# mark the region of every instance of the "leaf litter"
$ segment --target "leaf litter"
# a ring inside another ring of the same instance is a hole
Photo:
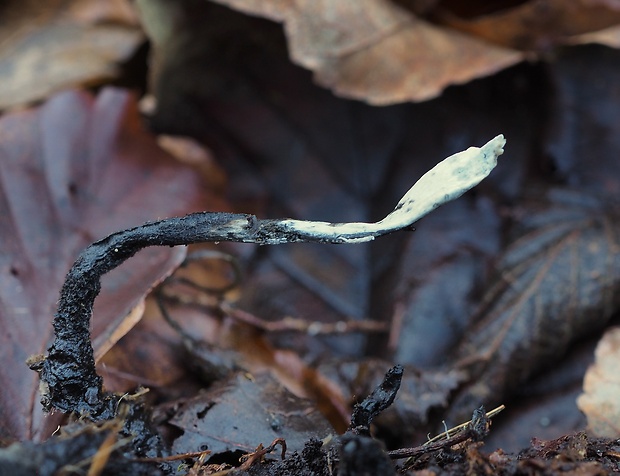
[[[63,89],[80,85],[103,84],[119,76],[122,64],[130,59],[144,39],[137,17],[130,3],[125,0],[54,0],[43,5],[32,1],[7,1],[2,6],[2,24],[0,28],[0,76],[3,86],[0,92],[0,109],[22,106],[42,100]]]
[[[334,203],[346,204],[345,208],[362,216],[374,213],[381,203],[371,193],[377,187],[399,189],[385,184],[392,169],[402,170],[403,163],[393,151],[406,149],[406,143],[398,133],[398,122],[410,124],[414,131],[421,126],[441,122],[450,130],[466,121],[468,130],[492,121],[518,124],[510,134],[521,134],[523,149],[505,166],[528,165],[521,157],[527,157],[540,146],[541,134],[549,124],[541,97],[528,95],[527,91],[554,91],[555,85],[537,79],[535,70],[516,70],[505,76],[520,82],[510,94],[519,98],[505,108],[506,116],[497,116],[497,104],[508,99],[506,94],[499,95],[486,106],[490,87],[505,88],[511,82],[489,81],[479,90],[471,84],[463,90],[477,100],[467,103],[452,89],[434,106],[449,111],[442,117],[423,104],[417,106],[421,119],[404,108],[382,109],[370,115],[357,103],[334,103],[308,86],[308,77],[293,68],[279,66],[272,39],[261,43],[252,37],[244,46],[239,42],[222,42],[216,34],[211,41],[234,53],[221,63],[205,52],[210,69],[226,80],[220,85],[214,80],[205,87],[185,81],[180,89],[191,92],[207,115],[207,119],[192,116],[198,122],[187,124],[188,130],[206,129],[214,124],[218,132],[200,133],[224,158],[229,171],[238,179],[239,190],[232,195],[247,197],[253,191],[260,205],[266,196],[273,197],[270,209],[297,216],[325,216],[323,210],[334,210]],[[262,257],[251,264],[265,280],[253,280],[241,303],[261,315],[324,316],[330,314],[360,318],[369,315],[391,316],[390,306],[378,307],[378,302],[387,297],[378,288],[394,286],[379,270],[389,270],[393,263],[379,253],[348,255],[338,250],[338,256],[326,256],[316,253],[310,247],[259,252]],[[454,252],[447,246],[446,254],[437,258],[430,270],[468,270],[467,285],[450,313],[458,312],[464,321],[468,312],[458,308],[460,302],[469,305],[480,291],[487,255],[498,251],[501,221],[489,219],[491,214],[507,213],[506,209],[497,208],[497,200],[518,201],[524,184],[523,168],[517,168],[511,179],[485,187],[477,194],[471,217],[456,225],[461,229],[468,220],[474,230],[488,219],[488,227],[483,234],[490,239],[482,246],[467,238],[457,244],[465,248],[462,258],[451,268]],[[176,89],[154,88],[162,102],[152,118],[157,127],[179,127],[179,123],[172,125],[166,113]],[[410,255],[406,271],[420,267],[415,277],[424,278],[426,260],[433,247],[419,246],[421,253]],[[467,209],[461,200],[426,218],[416,235],[423,234],[436,217],[450,209],[459,209],[455,216]],[[260,30],[267,36],[268,26],[257,21],[229,27],[231,31]],[[181,50],[175,57],[177,69],[183,64],[196,78],[200,75],[198,67],[188,56],[183,63]],[[337,341],[330,349],[355,355],[361,347]],[[299,336],[289,335],[277,341],[288,348],[300,348]],[[320,194],[308,184],[307,176],[317,177],[326,191]],[[382,138],[346,146],[348,136]],[[432,135],[412,134],[421,151]],[[383,347],[385,341],[371,336],[370,353]],[[376,266],[369,280],[368,268],[356,268],[356,259]],[[429,234],[431,243],[442,246],[442,235]],[[346,193],[332,191],[333,182],[342,183]],[[388,247],[398,251],[403,244],[393,240]],[[221,13],[220,21],[230,23],[232,15]],[[435,125],[439,137],[452,135]],[[422,163],[424,154],[414,153],[418,158],[411,167]],[[495,204],[483,201],[485,192],[491,195]],[[184,31],[189,37],[193,22],[189,20]],[[382,155],[383,161],[371,162],[368,157]],[[519,110],[525,100],[537,104]],[[543,179],[554,180],[547,171],[542,171]],[[446,359],[445,352],[434,357],[439,362]],[[314,296],[319,296],[328,305],[320,306]],[[241,80],[234,72],[239,70],[247,72]],[[319,135],[314,120],[324,124]],[[530,174],[541,173],[534,163]],[[310,356],[318,358],[322,350],[315,350]],[[560,110],[567,104],[561,99],[557,106]],[[554,118],[562,119],[569,117],[559,112]],[[367,208],[359,207],[360,202],[373,204]],[[395,274],[390,277],[398,283],[401,275]],[[593,82],[590,77],[574,83]],[[243,56],[246,51],[253,51],[251,58]],[[609,157],[610,153],[600,152],[599,157]],[[341,296],[358,296],[350,301]],[[344,171],[353,169],[356,173],[347,175]],[[409,285],[417,289],[413,278]],[[504,215],[505,223],[513,219]],[[291,286],[291,278],[299,284]],[[367,302],[369,288],[373,292]],[[470,109],[480,113],[470,115]],[[567,63],[559,61],[563,69]],[[403,349],[408,343],[402,339]],[[371,134],[378,129],[382,134]],[[580,137],[576,132],[569,137]],[[534,78],[529,84],[525,78]],[[294,108],[295,114],[286,112]]]
[[[583,443],[578,443],[580,437],[577,437],[572,444],[578,447],[586,447],[586,452],[581,450],[576,453],[572,456],[567,453],[568,458],[576,461],[580,458],[575,459],[575,455],[579,456],[580,455],[588,457],[588,446],[596,448],[596,452],[590,452],[590,456],[594,454],[601,455],[614,455],[614,448],[605,448],[602,444],[597,442],[592,445],[588,441],[588,445],[584,446]],[[580,177],[584,176],[583,174],[579,175],[579,173],[576,174],[577,169],[573,168],[569,170],[570,174],[563,175],[567,169],[563,168],[555,177],[543,170],[542,176],[548,180],[557,180],[558,177],[565,177],[569,176],[571,180],[575,181],[575,177],[579,181]],[[490,467],[486,466],[486,470],[484,464],[487,460],[475,451],[475,449],[470,447],[468,454],[470,459],[470,464],[480,464],[479,470],[482,471],[488,471]],[[575,116],[571,120],[567,120],[564,124],[560,123],[562,134],[569,129],[567,125],[572,127],[573,125],[578,124],[579,120],[585,117],[589,117],[591,121],[592,116],[588,114],[588,110],[585,106],[585,114]],[[564,69],[558,77],[562,80],[565,80],[567,77],[570,78],[568,82],[568,89],[560,90],[561,94],[575,94],[569,89],[573,86],[569,83],[574,80],[573,79],[575,75],[574,71],[572,72],[569,70]],[[608,198],[610,197],[609,192],[611,192],[611,196],[613,196],[614,185],[613,182],[613,174],[608,174],[601,177],[605,185],[604,189],[608,191]],[[577,143],[577,148],[563,148],[566,153],[558,154],[559,149],[552,150],[555,159],[562,159],[566,156],[571,156],[570,151],[572,150],[573,152],[583,145],[583,143]],[[597,54],[601,51],[594,50],[596,54],[591,54],[581,55],[581,61],[583,61],[583,57],[588,59],[585,61],[590,61],[594,64],[601,64],[596,62],[600,60],[601,55]],[[505,456],[504,456],[499,452],[492,455],[494,461],[497,469],[497,465],[506,460]],[[538,455],[544,458],[547,456],[551,456],[555,453],[551,452],[544,452],[540,451],[542,452],[535,454],[533,452],[535,458]],[[595,463],[589,463],[589,471],[595,472],[600,470],[600,468],[597,469]],[[570,63],[561,58],[560,62],[552,63],[554,68],[557,63],[563,67]],[[594,172],[595,175],[600,168],[594,167],[589,167],[583,171],[587,172]],[[560,136],[560,139],[566,141],[566,137],[574,138],[579,136],[579,134],[575,135],[576,134],[565,134],[564,137]],[[590,179],[589,185],[595,189],[596,189],[596,179]],[[554,117],[563,118],[561,119],[567,118],[571,115],[569,114],[558,114]],[[577,69],[577,74],[585,72],[592,69],[585,68]],[[602,84],[608,84],[604,81],[597,81],[594,83],[590,82],[589,84],[596,84],[598,87]],[[519,221],[518,215],[519,209],[517,208],[513,208],[512,213],[516,213],[517,221]],[[568,96],[560,96],[560,102],[558,103],[562,108],[562,103],[566,98]],[[576,164],[580,164],[578,157],[584,156],[583,152],[576,155],[577,159]],[[595,154],[599,157],[609,156],[608,152],[601,154]],[[588,81],[576,81],[575,84],[579,82],[579,84],[587,84]],[[562,81],[554,83],[557,85],[564,87]],[[604,77],[607,77],[612,72],[610,71],[606,71]],[[553,447],[558,443],[549,442],[549,446]],[[518,197],[518,191],[515,196],[513,187],[512,197]],[[559,470],[560,466],[554,466],[553,470]],[[580,55],[577,54],[572,57],[579,59]],[[601,91],[600,97],[604,97],[604,91]],[[589,91],[588,92],[592,90],[592,88],[581,89]],[[471,91],[476,90],[473,88],[465,88]],[[450,97],[452,93],[448,92],[447,97]],[[604,129],[604,121],[601,121],[601,125],[602,125]],[[561,445],[557,447],[563,452]],[[470,127],[473,125],[469,122],[468,127]],[[540,448],[547,446],[548,445],[541,445]],[[586,129],[589,124],[586,121]],[[218,152],[218,156],[221,152],[221,148]],[[444,460],[443,468],[446,468]],[[545,124],[544,120],[539,123]],[[540,175],[540,168],[537,173]],[[492,80],[491,82],[486,84],[493,84]],[[295,212],[294,216],[299,216]],[[592,103],[591,98],[590,99],[589,103]],[[611,163],[613,169],[613,160]],[[574,108],[571,112],[575,112]],[[255,184],[258,182],[254,181],[253,183]],[[613,460],[613,456],[611,456],[612,462]],[[521,469],[525,469],[524,465]],[[613,54],[608,55],[613,57]],[[270,445],[269,448],[270,448],[274,445]],[[480,99],[481,95],[477,98]],[[579,101],[576,103],[581,104]],[[544,465],[542,462],[539,464]],[[509,74],[508,77],[512,77]],[[600,145],[603,142],[599,142]],[[320,212],[319,214],[316,216],[320,216]],[[257,454],[261,452],[256,452]],[[583,469],[585,470],[585,465]],[[588,463],[583,461],[581,462]],[[441,282],[440,280],[437,282]],[[609,63],[602,63],[607,64]],[[544,167],[544,161],[543,164]]]
[[[620,304],[618,300],[620,279],[620,232],[613,214],[604,213],[598,200],[568,191],[555,190],[549,193],[546,201],[536,203],[537,207],[523,214],[523,219],[517,223],[514,238],[499,258],[496,267],[498,275],[482,300],[479,312],[481,318],[466,333],[457,349],[456,366],[469,369],[472,384],[451,406],[452,422],[459,421],[474,400],[498,404],[518,386],[537,372],[554,364],[578,338],[603,329]]]

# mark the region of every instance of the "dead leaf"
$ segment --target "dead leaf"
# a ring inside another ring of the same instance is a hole
[[[458,395],[451,407],[452,422],[458,421],[473,407],[480,404],[490,405],[498,404],[518,386],[535,373],[550,366],[566,352],[570,343],[603,328],[620,304],[620,229],[614,215],[606,211],[603,202],[590,196],[564,190],[550,191],[546,200],[527,211],[518,225],[516,236],[499,258],[496,276],[482,301],[478,320],[467,331],[458,349],[459,364],[470,368],[471,382]]]
[[[600,30],[620,23],[620,6],[617,2],[601,0],[576,0],[569,2],[562,0],[529,0],[516,6],[474,18],[461,18],[445,9],[439,15],[442,23],[495,44],[510,48],[540,52],[544,52],[556,46],[572,41],[571,37]]]
[[[162,318],[157,311],[155,302],[150,296],[146,298],[144,317],[133,327],[129,333],[113,346],[97,365],[97,371],[104,379],[106,390],[121,393],[132,391],[139,386],[150,388],[150,393],[154,393],[165,387],[170,387],[175,397],[180,397],[175,393],[181,389],[186,392],[195,391],[196,384],[191,379],[189,370],[182,356],[182,351],[179,337]],[[184,379],[189,381],[186,389],[181,387]]]
[[[43,99],[60,89],[84,84],[95,85],[118,76],[120,63],[127,60],[144,38],[130,2],[125,0],[55,0],[44,3],[18,0],[5,3],[2,8],[2,24],[0,28],[0,81],[3,86],[0,90],[0,110]]]
[[[168,215],[181,214],[208,206],[223,207],[220,202],[210,201],[192,170],[181,166],[158,148],[154,139],[142,129],[134,101],[128,93],[120,90],[106,89],[96,99],[85,93],[68,92],[56,96],[41,107],[5,115],[0,120],[0,155],[3,165],[0,171],[0,247],[4,250],[0,263],[0,357],[5,364],[0,369],[0,419],[3,423],[1,436],[20,439],[42,439],[57,426],[59,415],[44,417],[38,400],[37,375],[26,367],[25,361],[30,355],[43,353],[50,340],[52,318],[63,278],[79,252],[91,242],[116,230]],[[135,257],[103,280],[103,290],[95,308],[92,336],[96,339],[112,326],[117,326],[129,311],[137,305],[154,282],[178,264],[179,252],[161,248]]]
[[[566,183],[582,193],[565,193],[559,208],[567,211],[573,207],[575,215],[581,214],[585,224],[590,214],[592,218],[606,214],[613,223],[620,191],[620,162],[616,159],[620,149],[617,84],[620,79],[618,64],[619,52],[605,47],[592,45],[566,49],[559,53],[554,61],[545,66],[552,88],[543,95],[553,98],[545,113],[547,117],[539,126],[545,131],[545,141],[542,146],[541,160],[532,161],[530,174],[538,176],[540,180]],[[518,386],[509,398],[502,400],[508,407],[507,413],[498,420],[489,441],[507,450],[522,448],[534,434],[547,438],[553,438],[583,427],[584,422],[574,402],[588,364],[587,356],[576,359],[576,346],[571,343],[568,355],[555,363],[540,364],[541,375],[533,382]],[[519,201],[512,213],[518,223],[535,219],[526,215],[540,213],[540,206],[547,207],[548,217],[556,216],[559,220],[557,205],[531,204],[527,199],[523,202]],[[549,388],[549,382],[555,382],[568,372],[575,372],[574,378],[560,389]],[[604,285],[599,279],[588,280],[583,277],[578,282],[591,288]],[[584,233],[578,241],[582,250],[588,239],[589,233]],[[548,330],[554,342],[559,333],[559,327]],[[523,347],[519,356],[530,358],[529,347]],[[539,226],[554,228],[551,222],[544,226],[544,215]],[[603,315],[598,313],[596,322],[602,325]],[[549,270],[551,280],[557,268],[553,266]],[[568,275],[559,270],[560,278],[568,280]],[[582,340],[586,335],[573,334],[576,339]],[[618,252],[601,248],[601,253]],[[582,258],[575,257],[576,269]],[[569,307],[571,302],[567,299],[562,306]],[[522,330],[527,331],[526,322],[522,322]],[[588,268],[581,265],[585,277]],[[416,234],[424,234],[425,230],[420,228]],[[460,229],[465,225],[459,224],[454,227]],[[536,385],[539,390],[533,390],[531,385]],[[427,254],[424,249],[418,256]],[[613,280],[614,272],[607,277]],[[569,229],[565,238],[574,230]],[[529,332],[536,333],[535,326]],[[548,386],[540,388],[544,381]],[[519,325],[520,316],[514,323]],[[590,246],[594,247],[598,237]],[[540,256],[548,259],[549,254]],[[519,344],[516,337],[514,346]],[[523,343],[532,342],[527,339]]]
[[[605,45],[613,48],[620,49],[620,26],[616,25],[608,28],[591,33],[582,34],[570,39],[568,44],[582,44],[595,43]]]
[[[620,375],[618,371],[618,363],[620,359],[620,327],[614,327],[607,330],[598,344],[595,353],[596,358],[595,362],[588,370],[584,379],[583,394],[579,396],[577,403],[579,407],[587,416],[589,430],[596,436],[617,439],[620,435],[620,401],[618,397],[620,393]]]
[[[316,82],[343,97],[359,99],[375,105],[385,105],[409,101],[422,101],[438,96],[449,85],[465,83],[473,79],[495,73],[522,60],[520,53],[499,47],[458,32],[433,25],[416,17],[407,10],[385,0],[368,0],[352,2],[333,0],[318,2],[311,0],[284,2],[284,8],[281,0],[274,2],[273,8],[265,6],[266,2],[215,0],[220,3],[257,15],[264,15],[271,19],[284,22],[292,61],[313,71]]]
[[[184,432],[173,442],[173,451],[182,453],[191,448],[202,451],[208,449],[212,451],[211,455],[233,451],[251,452],[260,444],[267,445],[277,438],[285,438],[288,452],[301,451],[309,437],[324,438],[334,431],[310,401],[298,398],[291,394],[267,373],[254,374],[239,374],[209,390],[181,404],[178,410],[168,423]]]
[[[223,317],[227,313],[216,305],[211,307],[205,306],[205,296],[199,296],[186,290],[173,291],[167,284],[165,288],[165,296],[174,296],[178,301],[165,303],[166,311],[183,330],[185,349],[179,352],[179,338],[171,339],[169,326],[161,327],[162,318],[158,317],[154,323],[152,310],[133,332],[111,352],[117,354],[121,348],[126,348],[124,362],[119,355],[115,361],[122,364],[111,370],[113,374],[120,369],[134,386],[141,382],[141,375],[147,376],[156,386],[166,385],[183,374],[193,373],[204,384],[210,384],[235,368],[256,374],[268,372],[285,388],[297,397],[313,399],[321,412],[338,431],[345,431],[350,421],[350,410],[337,385],[305,362],[298,353],[292,350],[278,349],[271,344],[263,331],[229,316]],[[158,368],[149,369],[147,361],[154,357],[160,360]],[[149,350],[149,346],[155,346],[160,349]],[[147,369],[139,373],[142,367]]]

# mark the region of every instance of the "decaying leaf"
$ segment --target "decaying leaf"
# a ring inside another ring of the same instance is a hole
[[[608,329],[596,347],[596,361],[587,371],[584,381],[584,393],[577,400],[579,407],[587,416],[589,430],[596,436],[617,439],[620,435],[620,375],[618,371],[618,364],[620,360],[620,327],[616,327]]]
[[[214,454],[237,451],[251,452],[260,444],[267,445],[277,438],[285,438],[288,451],[301,451],[306,440],[312,437],[324,438],[334,431],[311,401],[298,398],[291,394],[267,373],[253,374],[238,374],[206,392],[181,403],[174,416],[168,423],[184,432],[173,442],[173,451],[181,453],[209,449]]]
[[[489,405],[500,403],[507,394],[531,375],[550,365],[564,354],[572,341],[603,328],[620,303],[620,228],[614,214],[604,208],[602,202],[593,197],[568,191],[555,190],[549,193],[548,200],[531,212],[525,213],[514,240],[500,257],[497,266],[497,276],[485,295],[475,324],[469,328],[456,353],[461,365],[470,369],[470,384],[462,388],[451,409],[452,415],[464,416],[471,407],[482,403]]]
[[[347,428],[349,421],[349,410],[346,398],[335,383],[306,363],[298,353],[292,350],[278,349],[271,344],[263,331],[245,322],[236,321],[237,317],[230,317],[231,311],[237,316],[240,311],[231,309],[227,304],[223,308],[204,306],[205,296],[197,296],[186,289],[165,285],[161,302],[170,319],[174,320],[183,335],[185,370],[189,369],[201,381],[202,385],[209,384],[236,369],[258,374],[268,372],[285,388],[298,397],[312,399],[334,428],[341,432]],[[146,338],[138,336],[133,332],[111,351],[127,362],[124,366],[137,376],[133,379],[134,386],[142,381],[135,367],[148,367],[148,354],[159,355],[161,364],[167,367],[165,373],[158,369],[146,369],[149,375],[162,374],[158,381],[174,379],[174,357],[179,361],[178,334],[175,348],[171,349],[161,362],[161,349],[149,351],[148,347],[157,345],[166,349],[172,347],[173,342],[163,335],[161,317],[154,323],[152,313],[147,312],[145,317],[135,329],[139,330],[151,322]],[[134,342],[133,346],[126,349],[124,358],[119,350],[128,342]],[[144,354],[144,361],[136,366],[136,360],[141,360]],[[228,316],[224,320],[221,315],[222,311]]]
[[[571,39],[569,43],[572,44],[585,44],[592,43],[605,45],[613,48],[620,49],[620,26],[616,25],[596,32],[583,34]]]
[[[460,339],[467,324],[467,318],[475,307],[475,291],[490,262],[484,257],[493,256],[499,251],[500,219],[489,200],[466,201],[459,200],[435,214],[430,215],[408,243],[402,254],[402,272],[398,285],[399,289],[390,333],[396,350],[396,361],[410,364],[423,369],[444,364],[448,355]]]
[[[505,47],[543,52],[552,47],[574,41],[573,37],[597,31],[620,23],[620,6],[617,2],[601,0],[575,0],[568,2],[561,0],[529,0],[516,6],[473,18],[460,18],[443,10],[442,22],[456,29]],[[593,37],[590,41],[597,41]]]
[[[0,435],[7,438],[38,439],[47,436],[57,425],[59,415],[43,418],[38,398],[38,380],[24,363],[30,355],[42,353],[48,345],[52,330],[51,321],[58,298],[58,292],[68,270],[79,251],[94,239],[123,226],[167,215],[205,208],[207,196],[194,172],[178,164],[159,148],[152,137],[142,129],[134,100],[127,92],[107,88],[95,98],[85,93],[68,92],[56,96],[40,108],[4,115],[0,120],[0,248],[0,358],[5,364],[0,369]],[[111,329],[118,326],[128,312],[140,302],[153,283],[177,266],[184,253],[168,249],[158,249],[137,258],[105,280],[93,323],[93,337],[111,336]]]
[[[475,78],[492,74],[522,60],[521,53],[502,48],[455,31],[436,26],[418,18],[394,2],[382,0],[367,0],[352,2],[333,0],[318,2],[313,0],[291,1],[266,1],[214,0],[245,12],[284,22],[292,61],[314,71],[316,82],[341,96],[363,100],[371,104],[384,105],[407,101],[421,101],[436,97],[449,85],[465,83]]]
[[[144,38],[130,2],[126,0],[54,0],[49,2],[17,1],[3,2],[0,29],[0,109],[40,100],[61,89],[82,84],[98,84],[118,76],[120,63],[127,60]]]

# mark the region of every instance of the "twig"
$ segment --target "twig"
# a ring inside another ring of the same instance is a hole
[[[467,440],[480,441],[488,434],[490,423],[490,418],[498,413],[505,408],[503,405],[487,413],[486,414],[482,406],[474,410],[471,421],[462,424],[436,436],[436,437],[417,447],[394,450],[388,452],[391,459],[411,458],[415,458],[427,453],[429,453],[454,446]],[[405,467],[411,462],[407,461]]]
[[[312,336],[321,335],[361,332],[369,333],[374,332],[388,332],[388,327],[387,323],[365,319],[360,321],[352,320],[327,323],[316,321],[309,321],[305,319],[295,318],[288,316],[276,321],[267,321],[246,311],[233,307],[226,303],[222,303],[220,307],[227,315],[236,320],[268,332],[303,332]]]
[[[446,437],[450,437],[455,435],[466,428],[471,424],[471,420],[449,429],[445,432],[439,434],[425,442],[424,445],[428,445],[440,440],[447,439]],[[501,405],[486,413],[486,416],[489,420],[495,416],[505,409],[505,405]]]
[[[77,259],[67,276],[61,291],[58,307],[53,324],[55,339],[46,356],[30,359],[31,368],[40,372],[41,384],[41,402],[46,410],[56,409],[67,412],[75,411],[96,420],[107,419],[114,417],[114,399],[102,392],[102,379],[96,372],[89,330],[94,301],[101,288],[100,278],[142,249],[151,246],[177,246],[203,242],[230,241],[264,244],[276,244],[296,242],[341,243],[358,243],[372,240],[382,235],[410,227],[414,222],[442,204],[458,197],[484,179],[496,165],[498,156],[503,153],[504,137],[499,135],[480,148],[473,147],[447,158],[428,172],[410,189],[386,218],[376,223],[334,223],[292,220],[262,220],[252,215],[204,212],[148,223],[142,226],[114,233],[86,248]]]
[[[265,455],[269,453],[273,452],[278,444],[281,446],[281,459],[284,460],[286,452],[287,447],[286,442],[284,438],[276,438],[267,448],[263,448],[262,444],[253,452],[242,456],[240,460],[243,464],[237,469],[241,471],[247,470],[251,467],[256,463],[262,460]]]

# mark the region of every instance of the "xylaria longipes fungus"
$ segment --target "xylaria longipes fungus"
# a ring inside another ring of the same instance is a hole
[[[102,378],[97,374],[90,336],[90,322],[94,301],[100,290],[100,278],[142,249],[151,246],[175,246],[206,242],[231,241],[264,244],[276,244],[296,242],[313,242],[339,244],[364,242],[401,229],[410,229],[413,223],[442,204],[458,197],[484,179],[495,166],[505,144],[503,136],[499,135],[480,148],[474,147],[448,157],[420,178],[398,203],[393,211],[381,221],[374,223],[332,223],[285,219],[259,219],[252,215],[211,212],[204,212],[147,223],[141,226],[114,233],[92,244],[81,253],[66,277],[53,323],[55,338],[46,356],[32,359],[29,366],[40,373],[41,402],[46,410],[56,409],[65,412],[75,412],[95,420],[113,418],[117,400],[102,390]]]

